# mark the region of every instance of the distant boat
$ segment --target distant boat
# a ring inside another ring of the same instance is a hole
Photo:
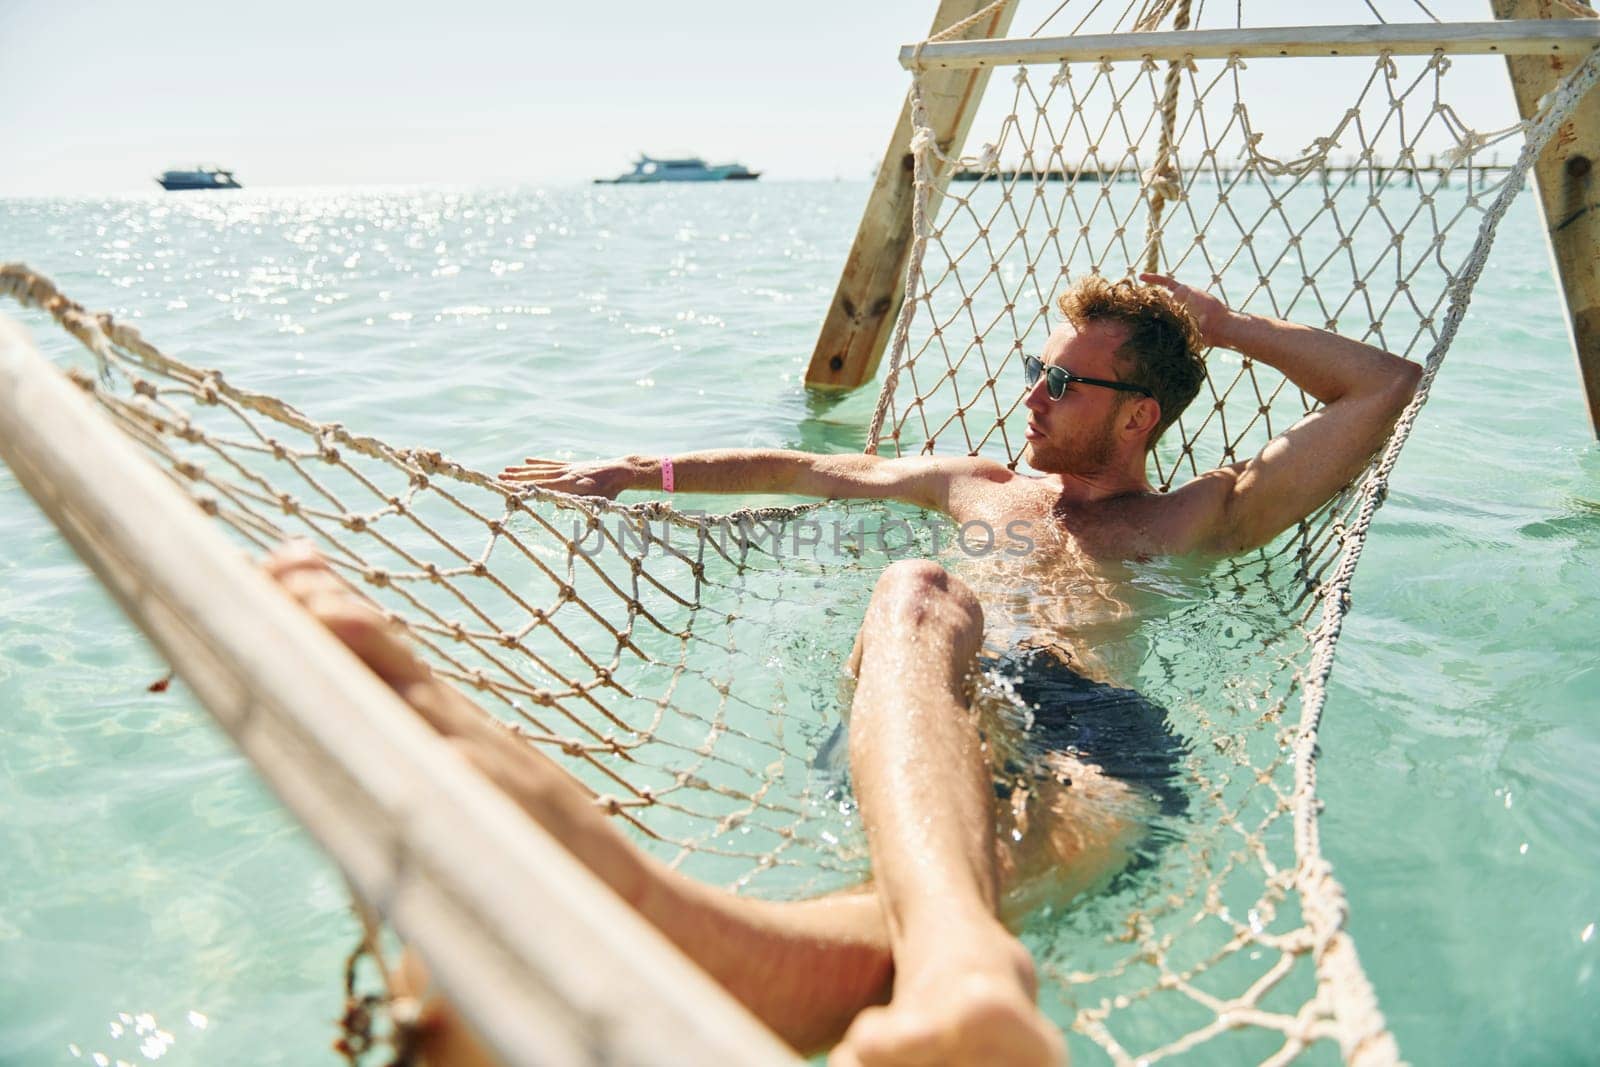
[[[624,184],[670,182],[699,182],[753,180],[759,178],[761,172],[752,172],[743,164],[731,163],[708,166],[703,159],[696,157],[672,159],[658,159],[641,154],[632,171],[613,179],[595,179],[595,184]]]
[[[233,172],[212,164],[201,164],[189,170],[168,170],[155,180],[166,190],[240,189],[242,187],[233,176]]]

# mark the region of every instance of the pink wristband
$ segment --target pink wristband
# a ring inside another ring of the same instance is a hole
[[[663,491],[670,493],[674,491],[674,472],[672,460],[667,457],[662,457],[660,461],[661,469],[662,487]]]

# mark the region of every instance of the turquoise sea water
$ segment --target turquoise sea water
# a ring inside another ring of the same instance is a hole
[[[584,457],[731,444],[859,450],[872,403],[866,392],[834,404],[808,397],[799,381],[866,193],[861,183],[726,188],[248,192],[230,197],[0,201],[0,258],[28,261],[85,304],[136,322],[164,350],[290,400],[317,417],[491,470],[522,454]],[[1592,637],[1600,575],[1600,453],[1588,427],[1535,213],[1525,196],[1507,221],[1465,327],[1397,473],[1357,579],[1322,742],[1323,843],[1349,895],[1356,944],[1406,1056],[1419,1063],[1589,1063],[1600,1046],[1600,784],[1600,677]],[[183,691],[145,692],[164,669],[3,470],[0,477],[0,1062],[328,1063],[341,962],[354,934],[340,880]],[[26,316],[45,350],[65,356],[75,345],[39,316]]]

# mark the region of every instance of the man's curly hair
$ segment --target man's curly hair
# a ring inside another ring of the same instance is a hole
[[[1127,279],[1112,282],[1097,274],[1084,275],[1058,298],[1058,308],[1068,322],[1079,329],[1092,322],[1113,322],[1126,328],[1127,338],[1117,351],[1121,380],[1144,387],[1152,392],[1160,407],[1160,417],[1145,445],[1150,449],[1199,392],[1205,377],[1200,330],[1190,311],[1166,290],[1154,285],[1141,285]]]

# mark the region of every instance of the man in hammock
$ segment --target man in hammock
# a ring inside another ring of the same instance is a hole
[[[866,891],[789,904],[743,899],[687,880],[635,849],[558,766],[493,725],[460,693],[442,682],[313,556],[288,554],[269,564],[283,583],[439,731],[644,916],[794,1047],[810,1051],[836,1043],[834,1064],[1047,1064],[1063,1058],[1062,1036],[1036,1007],[1033,961],[1001,920],[1005,891],[1052,866],[1068,873],[1063,885],[1089,884],[1124,865],[1137,830],[1118,804],[1130,790],[1091,765],[1034,786],[1041,823],[1032,834],[996,834],[1013,816],[996,803],[995,776],[968,701],[983,632],[983,612],[971,589],[932,562],[907,560],[889,566],[873,590],[852,661],[858,675],[849,736],[851,772],[871,855],[875,883]],[[531,459],[502,473],[507,482],[610,498],[629,489],[675,488],[693,492],[787,492],[818,497],[896,499],[1003,530],[1018,519],[1054,531],[1062,566],[1160,556],[1222,556],[1257,548],[1309,514],[1360,472],[1414,392],[1419,368],[1399,358],[1332,333],[1231,311],[1214,298],[1162,276],[1144,275],[1145,286],[1086,278],[1060,298],[1064,319],[1038,358],[1028,360],[1026,458],[1039,478],[982,458],[839,456],[768,450],[728,450],[581,464]],[[1156,493],[1145,472],[1150,448],[1201,388],[1203,346],[1229,347],[1277,369],[1323,405],[1245,461],[1206,472],[1169,493]],[[440,1061],[470,1056],[470,1037],[443,1022],[433,1032]]]

